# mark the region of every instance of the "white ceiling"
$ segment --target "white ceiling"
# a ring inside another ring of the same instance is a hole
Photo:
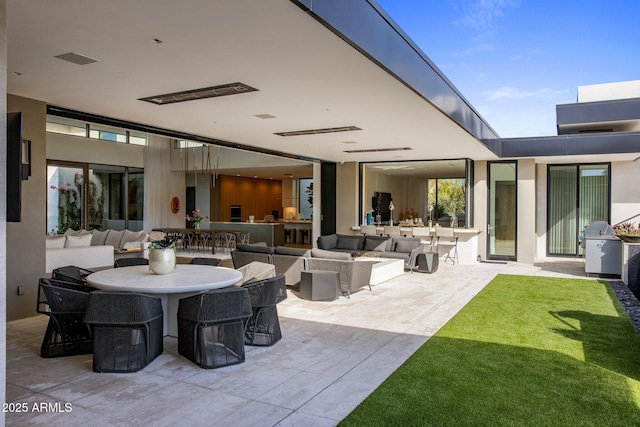
[[[76,110],[326,161],[395,161],[462,158],[497,159],[488,149],[438,110],[368,59],[288,0],[109,0],[7,0],[8,43],[8,93],[44,101],[50,104]],[[242,81],[260,91],[160,106],[137,100],[144,97],[218,85]],[[280,137],[274,132],[352,126],[360,127],[359,131],[306,136]],[[88,65],[77,65],[54,57],[71,51],[99,61]],[[410,151],[347,154],[344,150],[380,149],[409,146]],[[254,116],[269,113],[277,118],[263,119]]]

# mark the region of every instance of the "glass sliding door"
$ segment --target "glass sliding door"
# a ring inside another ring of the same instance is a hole
[[[565,255],[576,256],[582,253],[578,243],[578,238],[583,228],[595,221],[609,221],[610,174],[608,164],[595,164],[591,165],[548,165],[548,209],[547,242],[549,255]]]
[[[68,229],[79,230],[85,227],[85,209],[84,205],[85,193],[84,179],[85,171],[82,166],[62,165],[51,164],[47,166],[48,187],[47,202],[47,232],[53,234],[62,234]]]
[[[489,189],[488,220],[487,259],[495,259],[516,260],[516,235],[517,213],[516,205],[517,199],[517,162],[496,162],[489,164],[488,179]]]

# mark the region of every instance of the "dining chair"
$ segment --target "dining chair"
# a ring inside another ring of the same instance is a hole
[[[51,274],[51,278],[68,282],[73,282],[82,284],[86,284],[86,277],[92,273],[92,271],[79,267],[72,265],[54,268]]]
[[[189,262],[189,264],[202,265],[216,266],[220,266],[222,264],[222,260],[218,258],[198,257],[193,257]]]
[[[385,224],[383,234],[387,236],[399,236],[401,235],[399,226],[386,226]]]
[[[39,283],[37,305],[37,312],[48,316],[49,320],[40,351],[41,357],[46,358],[92,353],[92,336],[90,330],[83,321],[89,298],[89,293],[84,285],[72,282],[66,282],[54,279],[40,278]]]
[[[211,369],[245,362],[244,324],[247,318],[253,316],[248,290],[239,286],[212,290],[188,297],[180,299],[177,313],[178,327],[178,353],[203,368]]]
[[[85,317],[85,322],[90,326],[93,339],[93,371],[98,372],[122,373],[131,372],[136,372],[144,368],[163,352],[163,311],[160,298],[142,294],[129,292],[95,291],[90,294]]]
[[[360,228],[360,233],[366,236],[367,235],[378,235],[377,229],[375,225],[361,225]]]
[[[282,336],[276,305],[277,304],[287,298],[285,279],[284,275],[279,275],[274,277],[261,280],[243,283],[242,287],[248,290],[250,300],[252,309],[252,316],[248,318],[245,324],[245,344],[256,346],[269,346],[273,345],[280,340]]]
[[[453,228],[445,227],[436,227],[435,231],[436,241],[436,245],[439,250],[440,245],[446,248],[446,255],[444,261],[445,262],[449,259],[451,259],[453,264],[459,263],[457,248],[458,236],[455,236]],[[455,251],[454,252],[453,256],[451,256],[451,250]]]
[[[420,238],[423,245],[427,245],[431,248],[433,241],[433,236],[429,228],[425,227],[414,227],[413,230],[413,237],[418,237]]]
[[[123,258],[119,259],[114,262],[114,268],[142,265],[147,265],[149,264],[149,260],[145,258],[139,257],[132,257],[130,258]]]

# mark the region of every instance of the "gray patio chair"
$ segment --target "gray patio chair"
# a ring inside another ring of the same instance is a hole
[[[94,272],[80,267],[69,265],[53,269],[51,274],[51,278],[67,282],[74,282],[82,284],[86,284],[86,277]]]
[[[92,342],[90,330],[83,321],[89,298],[89,293],[84,285],[71,282],[64,282],[53,279],[40,278],[39,283],[37,306],[37,312],[49,316],[49,320],[40,351],[41,357],[47,358],[92,353]]]
[[[189,264],[202,265],[216,266],[220,266],[222,264],[222,260],[217,258],[197,257],[193,257],[189,262]]]
[[[178,324],[178,353],[205,369],[217,368],[245,362],[244,335],[244,322],[253,315],[247,289],[240,287],[229,288],[217,289],[180,299],[177,316]]]
[[[123,258],[116,260],[114,264],[114,268],[143,265],[147,265],[149,264],[149,260],[145,258],[137,257],[133,257],[131,258]]]
[[[271,278],[245,283],[241,286],[248,290],[252,309],[252,316],[246,321],[245,328],[245,344],[256,346],[270,346],[279,341],[282,337],[276,305],[277,304],[287,298],[285,279],[284,275],[279,275]]]
[[[163,312],[160,298],[136,293],[96,291],[90,294],[85,321],[91,328],[93,339],[93,371],[98,372],[111,372],[116,373],[137,372],[145,367],[163,352]]]

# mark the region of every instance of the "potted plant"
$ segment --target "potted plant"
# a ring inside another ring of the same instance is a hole
[[[624,241],[629,242],[640,243],[640,228],[633,223],[629,222],[624,222],[619,224],[618,224],[613,227],[615,236],[619,238]]]
[[[175,240],[169,237],[165,237],[164,239],[152,241],[149,245],[149,270],[156,274],[166,274],[171,272],[175,269],[176,263],[176,249]]]

